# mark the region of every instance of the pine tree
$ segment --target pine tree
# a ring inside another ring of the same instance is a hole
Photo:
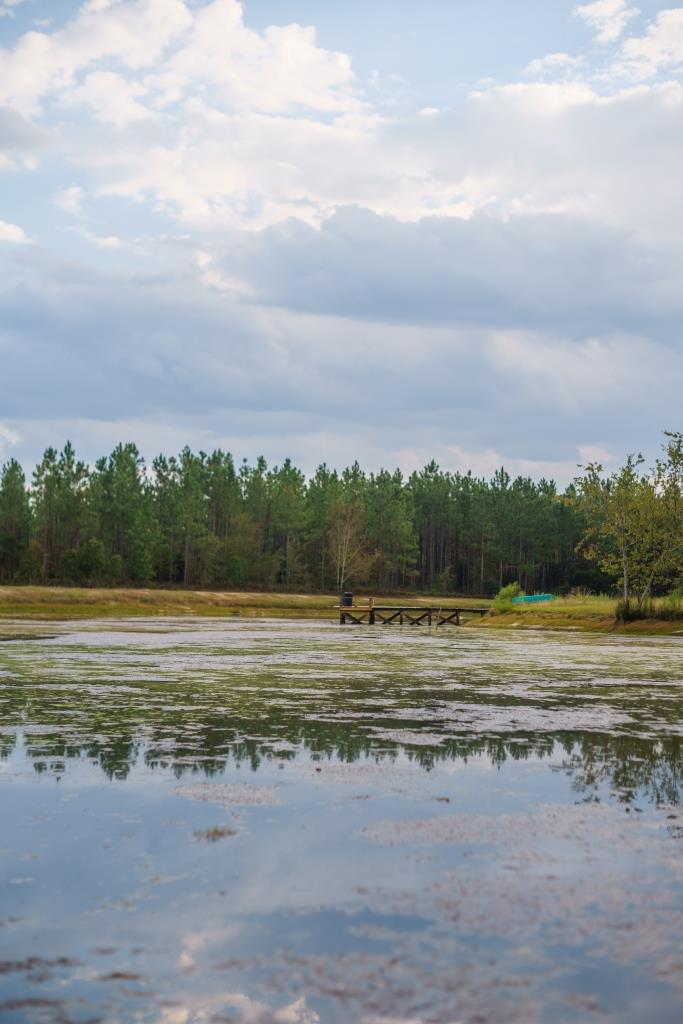
[[[0,579],[7,582],[16,582],[20,576],[20,571],[28,549],[30,534],[30,509],[24,472],[19,463],[12,459],[2,467],[0,479]]]

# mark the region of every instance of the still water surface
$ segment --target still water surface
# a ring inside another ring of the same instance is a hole
[[[25,637],[0,645],[0,1022],[88,1022],[160,1024],[457,1024],[606,1021],[679,1023],[683,1017],[683,640],[477,630],[341,629],[333,624],[295,620],[156,620],[21,627]]]

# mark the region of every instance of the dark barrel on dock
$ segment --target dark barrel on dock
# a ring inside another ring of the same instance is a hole
[[[341,607],[353,607],[353,592],[343,592],[341,596],[340,603]]]

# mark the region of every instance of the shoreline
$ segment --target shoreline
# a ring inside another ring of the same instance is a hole
[[[338,597],[334,594],[302,594],[247,591],[171,590],[148,588],[90,588],[38,586],[0,586],[0,623],[7,620],[60,621],[174,616],[324,619],[335,622]],[[646,636],[683,635],[683,621],[648,619],[618,624],[610,612],[612,602],[608,599],[595,598],[585,599],[559,598],[552,605],[475,617],[465,621],[464,628],[537,630],[541,629],[621,635]],[[442,601],[444,605],[455,602],[463,606],[492,605],[492,601],[479,598],[421,596],[409,598],[416,604],[435,605]],[[398,604],[407,595],[375,598],[377,602]]]
[[[500,613],[484,618],[478,625],[485,629],[536,630],[546,630],[607,635],[632,636],[679,636],[683,639],[683,621],[675,621],[652,618],[620,623],[612,616],[578,616],[570,617],[548,613],[535,616],[530,614],[521,616],[513,613]]]

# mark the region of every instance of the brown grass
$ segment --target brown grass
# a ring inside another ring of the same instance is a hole
[[[191,591],[179,589],[79,588],[31,586],[0,586],[0,619],[29,619],[41,621],[146,616],[219,616],[310,618],[334,620],[338,594],[304,594],[221,591]],[[615,621],[615,600],[607,595],[559,598],[544,604],[516,605],[511,612],[471,616],[467,625],[491,628],[534,628],[565,629],[640,635],[654,634],[667,635],[683,634],[682,623],[650,619],[621,624]],[[375,596],[376,603],[471,607],[490,606],[491,602],[480,598],[440,597],[424,595]],[[357,603],[364,603],[368,598],[357,595]]]
[[[40,586],[0,586],[0,617],[52,620],[141,616],[175,616],[179,615],[214,616],[334,618],[338,594],[307,594],[171,590],[157,589],[44,587]],[[423,596],[375,597],[377,603],[399,604],[409,600],[411,604],[476,606],[490,603],[477,599]],[[364,603],[367,599],[358,595],[357,601]]]

